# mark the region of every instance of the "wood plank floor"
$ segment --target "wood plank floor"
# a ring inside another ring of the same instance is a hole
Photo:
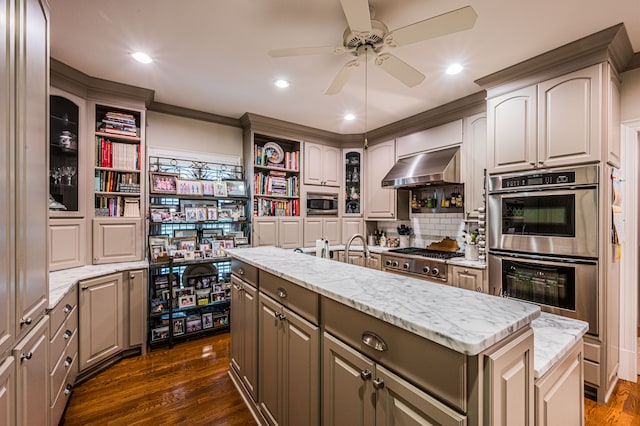
[[[156,350],[140,357],[126,359],[90,380],[76,387],[64,419],[64,426],[83,425],[218,425],[232,426],[256,425],[252,417],[227,374],[229,363],[229,333],[218,335],[180,344],[171,349]],[[590,399],[585,399],[585,426],[618,425],[640,425],[640,384],[620,380],[607,406],[599,405]]]

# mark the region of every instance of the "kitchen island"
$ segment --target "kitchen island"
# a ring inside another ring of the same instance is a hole
[[[232,366],[230,374],[259,421],[265,424],[319,424],[321,416],[323,424],[386,424],[401,418],[440,424],[534,424],[534,369],[532,321],[541,314],[538,306],[319,258],[270,247],[232,250]]]

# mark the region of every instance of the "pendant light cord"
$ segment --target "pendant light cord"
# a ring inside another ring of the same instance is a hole
[[[369,46],[365,46],[365,56],[366,54],[365,63],[365,77],[364,100],[364,140],[364,147],[365,151],[368,147],[367,132],[367,122],[368,88],[368,59],[369,61],[368,54]]]

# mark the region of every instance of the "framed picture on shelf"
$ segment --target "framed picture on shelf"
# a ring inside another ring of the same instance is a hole
[[[207,196],[207,195],[211,196],[214,195],[214,187],[213,182],[215,181],[201,181],[202,183],[202,191],[203,195]]]
[[[177,185],[178,175],[176,174],[154,172],[150,172],[150,193],[165,194],[177,194]]]
[[[195,251],[190,250],[186,250],[184,260],[186,261],[190,261],[195,260]]]
[[[227,197],[227,186],[225,181],[213,181],[213,187],[214,193],[213,195],[217,197]]]
[[[202,328],[204,329],[213,328],[213,314],[210,312],[206,313],[202,313]]]
[[[228,180],[224,182],[226,182],[227,192],[228,197],[238,196],[242,197],[246,196],[246,186],[244,180]]]
[[[173,291],[173,295],[174,299],[176,299],[181,296],[192,295],[195,293],[194,287],[184,287],[182,288],[174,288]]]
[[[198,196],[203,195],[202,185],[201,181],[191,180],[187,180],[177,179],[177,195],[185,195]]]
[[[210,259],[215,257],[214,254],[213,250],[209,249],[211,250],[205,250],[203,254],[205,259]]]
[[[178,298],[178,304],[179,308],[184,308],[194,306],[196,305],[196,295],[192,294],[188,294],[190,295],[180,296]]]
[[[175,262],[180,262],[185,260],[185,256],[186,252],[185,250],[175,249],[173,250],[169,250],[169,255],[173,257]]]
[[[202,328],[202,323],[201,318],[199,315],[195,316],[196,315],[187,317],[186,325],[186,329],[187,333],[195,332],[201,330]]]
[[[173,238],[171,243],[177,246],[178,250],[191,251],[191,252],[195,251],[196,245],[196,238],[194,237],[186,237],[182,238]]]
[[[173,319],[173,334],[174,336],[181,335],[185,333],[185,318],[176,318],[178,319]]]
[[[211,250],[211,243],[209,239],[203,238],[201,241],[200,245],[199,243],[199,250],[203,252],[208,251],[206,250]]]
[[[221,228],[207,228],[209,229],[204,229],[202,230],[202,234],[203,238],[211,237],[215,237],[224,235],[223,229]]]
[[[167,247],[169,244],[169,236],[167,235],[157,235],[153,236],[149,236],[148,241],[150,247],[153,246],[160,246]]]
[[[185,207],[184,212],[186,221],[194,222],[197,221],[198,214],[197,212],[197,208],[195,207]]]
[[[233,220],[232,217],[232,209],[224,208],[220,208],[222,209],[218,209],[218,220],[229,220],[229,221]]]
[[[168,308],[168,305],[166,300],[162,300],[161,298],[154,298],[156,299],[151,299],[150,304],[150,312],[153,313],[159,313]]]
[[[167,339],[169,336],[169,327],[167,326],[163,326],[152,329],[151,341],[153,342]]]
[[[235,246],[239,246],[248,245],[248,238],[243,236],[244,237],[236,237],[234,238],[235,244]]]
[[[218,219],[217,208],[215,207],[210,206],[206,208],[207,210],[207,220],[212,220],[214,221]]]
[[[196,301],[198,306],[201,306],[209,304],[210,298],[210,291],[208,290],[198,290],[200,291],[196,291]]]
[[[173,235],[174,239],[176,238],[197,237],[197,230],[195,229],[177,229],[173,231]]]
[[[156,262],[160,261],[157,259],[162,259],[167,254],[166,249],[164,245],[151,245],[150,248],[150,255],[152,262]]]
[[[197,221],[204,221],[208,219],[208,208],[203,206],[204,207],[198,207],[196,208],[197,212]]]
[[[150,218],[152,222],[157,222],[170,221],[172,220],[172,216],[170,211],[169,208],[151,208],[150,213]]]
[[[212,249],[214,258],[215,257],[222,257],[226,256],[226,252],[224,248],[224,241],[222,240],[215,240],[214,239]]]

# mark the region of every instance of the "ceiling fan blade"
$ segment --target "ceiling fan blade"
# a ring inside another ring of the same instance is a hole
[[[350,29],[354,32],[365,33],[371,32],[371,21],[368,0],[341,0],[341,4]]]
[[[388,53],[382,53],[376,57],[375,64],[394,77],[409,87],[413,87],[421,83],[426,78],[423,74],[402,60],[395,56]]]
[[[477,16],[474,10],[470,5],[462,8],[439,15],[395,30],[385,37],[385,43],[390,46],[400,46],[425,40],[469,29],[474,26]]]
[[[278,57],[301,56],[305,55],[328,54],[341,54],[346,52],[345,46],[322,46],[320,47],[305,47],[291,48],[273,49],[268,52],[269,56],[274,57]]]
[[[326,95],[333,95],[339,93],[348,80],[350,76],[353,69],[358,66],[360,61],[357,59],[348,62],[343,66],[325,92]]]

